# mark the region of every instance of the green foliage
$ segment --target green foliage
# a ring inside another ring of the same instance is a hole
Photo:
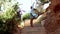
[[[10,23],[10,21],[12,21],[12,19],[17,15],[17,9],[18,9],[18,5],[16,4],[12,6],[8,7],[8,9],[7,9],[2,12],[1,12],[2,14],[0,14],[0,34],[1,32],[5,32],[8,29],[12,27],[12,24],[9,25],[6,24]],[[12,23],[13,23],[13,22]],[[13,25],[14,26],[14,25]]]
[[[16,13],[17,8],[16,10],[15,7],[9,7],[6,11],[5,9],[5,13],[4,11],[2,15],[0,15],[0,19],[4,20],[11,19]]]
[[[47,0],[41,0],[42,3],[49,1]]]
[[[30,13],[27,13],[23,15],[22,18],[23,20],[28,19],[30,19]]]

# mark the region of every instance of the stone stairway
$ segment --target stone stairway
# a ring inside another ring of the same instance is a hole
[[[46,34],[46,32],[43,26],[42,26],[38,24],[34,24],[34,27],[30,27],[29,20],[28,22],[28,26],[26,22],[25,23],[26,26],[22,29],[21,34]]]
[[[42,27],[25,27],[22,31],[22,33],[20,34],[46,34],[45,29]]]

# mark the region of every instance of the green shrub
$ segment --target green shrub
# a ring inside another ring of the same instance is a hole
[[[17,19],[16,21],[17,17],[16,19],[17,15],[16,17],[17,13],[18,5],[16,4],[12,6],[11,6],[6,10],[3,12],[2,13],[1,15],[0,13],[0,33],[4,33],[4,32],[12,30],[14,27],[14,25],[16,25],[18,21]]]
[[[22,15],[22,19],[25,20],[26,19],[30,19],[30,13],[25,13],[27,14]]]
[[[42,3],[49,1],[50,0],[41,0]]]

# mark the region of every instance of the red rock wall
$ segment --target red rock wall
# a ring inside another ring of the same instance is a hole
[[[46,17],[44,26],[47,31],[49,32],[53,32],[57,30],[59,27],[60,29],[60,0],[51,0],[51,3],[49,7],[48,8],[47,13],[49,9],[51,11],[45,15],[48,15]]]

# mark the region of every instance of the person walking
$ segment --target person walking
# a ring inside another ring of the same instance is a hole
[[[33,19],[36,19],[38,16],[39,15],[35,13],[35,10],[38,10],[34,8],[34,2],[31,7],[30,18],[30,24],[32,28],[33,26]]]

